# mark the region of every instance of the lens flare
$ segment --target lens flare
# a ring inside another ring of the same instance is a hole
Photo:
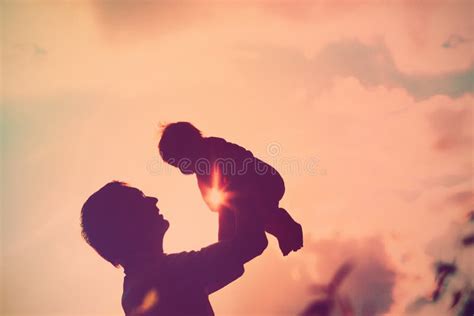
[[[225,201],[225,192],[221,191],[217,188],[213,187],[208,191],[208,195],[207,197],[212,209],[219,209],[220,205],[224,203]]]
[[[227,186],[224,179],[221,174],[218,168],[214,167],[211,177],[211,186],[207,191],[205,196],[205,200],[208,205],[212,211],[218,212],[222,207],[230,207],[230,198],[234,195],[227,190]]]
[[[158,291],[154,288],[153,288],[146,293],[140,306],[136,307],[132,312],[133,316],[143,315],[145,314],[157,305],[159,301],[159,295]]]

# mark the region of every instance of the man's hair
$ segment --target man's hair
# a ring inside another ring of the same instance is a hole
[[[201,130],[199,130],[189,122],[176,122],[164,126],[159,144],[159,148],[160,154],[164,161],[168,162],[172,159],[180,158],[184,158],[186,156],[188,147],[190,144],[194,143],[202,138]]]
[[[117,267],[130,251],[134,251],[139,245],[141,236],[140,229],[136,229],[141,225],[138,212],[134,212],[137,205],[137,198],[132,196],[135,189],[130,187],[124,182],[114,181],[107,184],[89,197],[83,206],[81,212],[81,219],[82,235],[86,242],[96,250],[98,254],[115,266]]]

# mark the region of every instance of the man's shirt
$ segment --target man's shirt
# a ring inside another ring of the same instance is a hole
[[[127,316],[136,316],[140,315],[154,316],[163,315],[170,316],[174,315],[187,316],[206,316],[214,314],[208,298],[209,294],[225,286],[240,277],[244,271],[242,260],[238,258],[235,248],[233,248],[232,241],[223,241],[211,245],[198,251],[185,252],[174,254],[164,254],[156,259],[145,260],[133,266],[125,268],[124,290],[122,298],[122,306]]]

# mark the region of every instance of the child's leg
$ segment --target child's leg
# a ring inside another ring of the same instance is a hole
[[[265,221],[265,230],[269,233],[275,236],[278,240],[280,249],[285,257],[289,252],[299,250],[303,245],[303,239],[302,228],[300,224],[295,221],[285,209],[276,207],[269,211]]]
[[[263,209],[258,201],[251,197],[245,196],[246,197],[235,198],[232,202],[231,207],[222,209],[219,212],[219,240],[224,240],[233,238],[236,231],[236,212],[244,213],[243,217],[253,221],[255,227],[260,227],[261,231],[265,231],[264,217],[266,217],[265,213],[260,211]]]

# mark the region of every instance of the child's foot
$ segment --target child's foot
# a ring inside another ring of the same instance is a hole
[[[272,234],[278,239],[279,245],[281,251],[284,256],[288,255],[292,251],[296,251],[300,249],[303,245],[303,237],[302,226],[294,220],[286,210],[282,208],[278,208],[275,212],[274,218],[268,228],[267,231]]]
[[[280,249],[283,255],[286,256],[292,251],[298,251],[303,245],[303,239],[302,226],[298,223],[293,220],[292,219],[291,226],[287,228],[292,232],[284,235],[278,239]]]

